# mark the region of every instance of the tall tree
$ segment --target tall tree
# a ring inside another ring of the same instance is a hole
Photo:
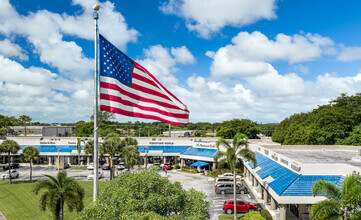
[[[87,142],[86,143],[83,148],[84,148],[84,150],[86,154],[90,154],[93,155],[94,153],[94,140],[91,140]]]
[[[130,145],[123,148],[122,151],[121,157],[124,162],[125,166],[129,169],[138,163],[139,163],[140,159],[138,147],[134,145]]]
[[[31,116],[24,115],[20,115],[18,119],[19,123],[24,126],[25,134],[26,137],[27,135],[26,127],[32,120],[33,119],[29,117]]]
[[[11,174],[10,170],[11,154],[15,154],[20,150],[20,146],[16,141],[7,139],[9,140],[4,140],[0,146],[0,152],[4,152],[8,154],[8,163],[9,173],[9,177],[10,185],[12,182]]]
[[[242,133],[246,135],[251,139],[258,139],[257,134],[261,133],[259,132],[261,131],[256,122],[252,122],[251,120],[245,119],[233,119],[229,121],[225,121],[218,127],[217,128],[217,136],[226,139],[233,139],[234,136],[239,133]]]
[[[120,139],[119,135],[112,133],[105,137],[105,138],[100,148],[100,153],[103,154],[107,154],[109,155],[110,163],[110,179],[112,179],[114,175],[113,168],[114,170],[113,163],[113,159],[116,155],[120,153],[122,148],[122,142]]]
[[[361,219],[361,176],[356,174],[351,174],[346,176],[342,184],[341,188],[334,184],[328,181],[319,180],[314,183],[312,187],[312,191],[314,196],[318,195],[327,197],[327,199],[319,202],[311,206],[310,217],[313,219],[318,219],[322,220],[331,219],[341,219],[345,220],[350,219]]]
[[[232,146],[226,139],[220,138],[216,143],[218,150],[217,154],[215,156],[216,160],[220,161],[222,163],[227,163],[228,167],[232,170],[234,179],[234,191],[234,219],[237,220],[236,197],[236,174],[237,164],[244,166],[242,158],[245,158],[256,164],[256,160],[255,153],[248,148],[248,140],[246,135],[238,133],[234,137],[232,141]],[[226,150],[221,149],[221,145]]]
[[[79,138],[78,136],[77,141],[76,149],[78,154],[78,165],[80,168],[80,154],[82,149],[81,148],[81,143],[85,143],[85,140],[83,138]]]
[[[108,121],[112,119],[115,119],[115,117],[114,113],[105,111],[98,111],[98,120],[101,122]],[[91,115],[90,120],[93,121],[94,119],[94,115]]]
[[[44,211],[48,208],[53,214],[55,220],[63,220],[63,216],[64,204],[66,203],[71,213],[75,209],[79,213],[84,207],[83,201],[84,195],[84,190],[78,183],[75,179],[71,177],[67,177],[67,172],[64,170],[58,173],[56,178],[49,175],[44,175],[50,179],[38,181],[35,186],[33,192],[37,195],[42,189],[46,190],[41,196],[39,201],[39,205],[42,211]]]
[[[131,137],[125,137],[121,142],[121,157],[123,162],[124,160],[124,164],[128,167],[128,169],[138,163],[139,163],[140,159],[139,153],[138,144],[137,140]]]
[[[36,147],[32,146],[28,146],[22,151],[24,155],[24,159],[26,162],[30,162],[30,181],[32,181],[32,168],[33,160],[37,160],[39,157],[39,151]]]

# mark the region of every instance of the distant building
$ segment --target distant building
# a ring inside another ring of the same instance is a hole
[[[171,131],[171,137],[190,137],[192,136],[192,132],[194,131],[191,130],[174,130],[176,131]],[[169,131],[167,131],[162,133],[164,134],[162,135],[169,136]]]
[[[10,127],[10,133],[17,136],[26,136],[45,137],[67,137],[73,135],[74,135],[75,130],[75,126],[12,126],[14,127]]]

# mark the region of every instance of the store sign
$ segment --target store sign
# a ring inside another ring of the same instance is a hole
[[[48,142],[40,141],[40,144],[57,144],[54,142]]]
[[[174,142],[149,142],[149,145],[174,145]]]

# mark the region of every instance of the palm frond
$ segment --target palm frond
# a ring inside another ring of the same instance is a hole
[[[38,181],[35,186],[33,190],[34,193],[37,194],[38,194],[41,189],[46,189],[50,190],[58,187],[54,184],[54,182],[50,180],[40,180],[42,181]]]
[[[354,220],[360,220],[361,218],[361,211],[356,211],[358,212],[353,212],[350,216],[351,219]]]
[[[327,199],[312,205],[311,209],[310,214],[311,219],[322,220],[335,219],[341,219],[342,217],[342,212],[340,212],[341,208],[341,206],[339,202],[337,200]]]
[[[317,180],[319,181],[314,182],[312,186],[313,197],[314,196],[319,195],[324,196],[330,199],[333,199],[339,201],[341,200],[341,191],[336,185],[331,182],[322,180]]]
[[[357,206],[360,204],[361,204],[361,176],[354,174],[350,174],[352,175],[347,175],[344,180],[342,186],[342,203],[346,205],[346,204],[350,205]]]

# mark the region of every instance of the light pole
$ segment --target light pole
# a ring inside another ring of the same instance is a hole
[[[145,153],[145,169],[147,169],[147,162],[148,164],[147,155],[147,150],[150,148],[147,146],[144,147]]]
[[[61,149],[57,149],[58,153],[58,172],[59,174],[60,166],[60,153]]]

